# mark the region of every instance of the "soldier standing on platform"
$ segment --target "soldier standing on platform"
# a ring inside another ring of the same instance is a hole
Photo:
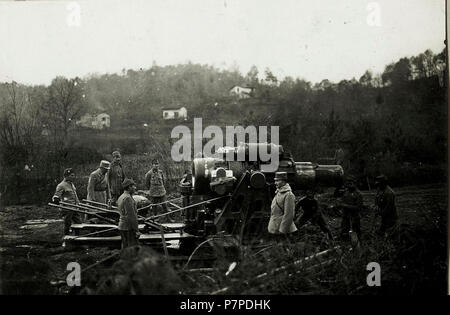
[[[112,204],[116,204],[118,199],[123,192],[122,184],[126,176],[123,169],[121,161],[121,155],[119,151],[115,151],[112,153],[113,159],[110,169],[108,172],[108,181],[111,193],[111,200]]]
[[[100,164],[99,168],[90,174],[89,179],[87,190],[87,200],[94,201],[101,203],[106,204],[111,197],[110,196],[109,183],[108,185],[107,173],[110,168],[110,162],[106,161],[107,160],[102,160]]]

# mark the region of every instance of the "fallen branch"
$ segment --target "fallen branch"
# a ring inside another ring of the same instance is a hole
[[[264,278],[270,275],[273,275],[278,272],[285,270],[289,267],[293,265],[302,265],[306,262],[316,258],[321,257],[332,251],[340,249],[340,246],[336,246],[336,247],[317,253],[302,259],[296,261],[291,264],[280,267],[275,269],[271,272],[262,273],[255,277],[251,280],[245,281],[244,283],[248,284],[252,281]],[[324,262],[321,262],[315,265],[306,268],[306,270],[310,270],[321,266],[330,264],[337,259],[335,257]],[[227,292],[231,287],[226,287],[209,294],[214,295]],[[294,274],[300,273],[302,271],[298,271]],[[289,276],[293,276],[290,273]]]

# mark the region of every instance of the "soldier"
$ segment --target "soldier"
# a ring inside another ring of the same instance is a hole
[[[312,189],[306,191],[306,197],[302,198],[297,204],[295,209],[295,213],[298,214],[301,207],[303,209],[303,213],[299,220],[298,219],[297,227],[301,227],[309,221],[319,226],[323,232],[327,234],[327,235],[330,240],[333,238],[331,232],[319,207],[318,201],[315,197],[315,191]]]
[[[131,179],[125,179],[122,184],[123,193],[118,199],[118,208],[120,216],[118,227],[121,236],[122,244],[122,249],[126,248],[130,246],[138,245],[139,234],[137,212],[136,203],[132,196],[136,190],[136,186],[135,182]]]
[[[180,181],[180,186],[182,189],[181,193],[183,197],[183,207],[185,207],[189,205],[189,196],[191,195],[192,185],[192,172],[190,168],[187,168],[181,180]]]
[[[89,179],[87,190],[87,200],[95,201],[101,203],[106,204],[110,197],[109,185],[108,184],[107,173],[110,168],[110,162],[106,161],[107,160],[102,160],[98,169],[90,174]]]
[[[111,203],[116,204],[119,197],[123,192],[122,184],[126,176],[125,175],[121,162],[121,155],[119,151],[114,151],[112,154],[113,160],[111,164],[110,170],[108,172],[108,181],[110,189],[111,195]]]
[[[381,215],[381,224],[379,232],[384,234],[386,232],[396,226],[398,218],[395,202],[395,194],[393,190],[388,185],[388,180],[385,175],[381,175],[377,177],[375,184],[377,188],[377,191],[375,199],[375,206],[379,215]]]
[[[360,216],[360,212],[363,206],[363,200],[362,196],[360,192],[357,188],[355,184],[355,180],[353,177],[349,177],[345,183],[346,189],[343,196],[342,195],[341,201],[338,205],[342,208],[341,237],[347,238],[350,229],[352,229],[357,235],[360,242],[361,242]]]
[[[164,186],[165,182],[164,174],[159,168],[159,161],[156,159],[152,161],[152,169],[146,173],[145,178],[145,182],[147,189],[148,189],[152,204],[160,203],[164,211],[168,212],[167,204],[162,202],[166,201],[166,191]]]
[[[55,204],[59,204],[61,200],[68,203],[74,204],[78,204],[79,201],[73,181],[75,178],[75,174],[72,168],[67,168],[64,172],[64,180],[57,185],[55,194],[52,198],[52,202]],[[81,223],[81,219],[79,213],[71,211],[65,210],[61,210],[61,213],[64,219],[64,234],[66,235],[70,233],[70,228],[72,223]]]
[[[290,237],[294,235],[293,233],[297,231],[297,228],[293,221],[295,208],[295,197],[290,186],[287,182],[287,172],[276,172],[275,177],[275,184],[277,188],[275,197],[273,199],[271,206],[271,214],[268,226],[268,231],[271,235],[275,235],[278,240],[280,235]]]

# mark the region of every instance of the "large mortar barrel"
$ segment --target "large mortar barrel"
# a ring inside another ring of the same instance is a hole
[[[293,183],[297,189],[308,189],[314,187],[320,186],[325,187],[339,187],[343,184],[344,174],[343,168],[339,165],[319,165],[308,162],[295,162],[295,168],[296,172],[293,181]]]
[[[324,187],[339,187],[343,184],[344,172],[340,165],[319,165],[308,162],[292,162],[290,165],[283,166],[280,170],[288,173],[288,182],[296,189],[307,189],[319,186]],[[237,180],[244,174],[247,169],[251,169],[254,173],[258,171],[251,162],[227,162],[222,159],[216,158],[194,158],[192,169],[193,179],[194,194],[201,195],[211,193],[212,174],[219,169],[230,171]],[[274,173],[264,173],[269,183],[273,183]]]

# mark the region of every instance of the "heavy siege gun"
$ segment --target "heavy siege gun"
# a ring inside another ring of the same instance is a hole
[[[164,247],[165,252],[171,254],[174,250],[178,253],[188,254],[207,239],[214,236],[229,236],[242,242],[254,239],[266,233],[272,199],[275,193],[274,176],[277,171],[287,172],[288,182],[295,191],[318,187],[341,187],[343,180],[343,168],[338,165],[319,165],[309,162],[295,162],[290,154],[284,151],[282,146],[264,143],[250,143],[235,147],[218,149],[216,157],[198,157],[193,160],[191,186],[179,186],[183,196],[190,199],[189,204],[181,206],[174,203],[181,198],[164,201],[171,211],[148,217],[143,216],[141,212],[154,204],[138,209],[140,237],[140,243],[155,247]],[[119,214],[116,208],[108,210],[108,205],[85,200],[81,204],[73,205],[63,203],[59,205],[49,204],[56,208],[78,212],[101,219],[99,223],[72,224],[73,235],[66,235],[64,239],[67,244],[89,244],[97,246],[120,246],[120,237],[117,230],[117,225]],[[263,159],[259,152],[277,153],[278,163],[276,169],[270,169],[270,162]],[[172,213],[183,213],[184,222],[161,222],[158,220]],[[224,242],[224,247],[229,246]]]
[[[205,209],[197,210],[196,214],[187,215],[186,223],[189,231],[194,234],[200,233],[211,234],[221,231],[238,236],[241,241],[247,238],[260,234],[266,230],[268,220],[270,216],[270,205],[275,193],[274,177],[276,172],[287,172],[288,182],[294,190],[302,190],[320,187],[340,187],[343,182],[343,168],[338,165],[319,165],[308,162],[295,162],[290,154],[284,151],[282,146],[268,143],[248,143],[237,147],[221,148],[217,151],[216,157],[203,157],[194,159],[192,165],[192,191],[193,199],[208,199],[219,196],[230,196],[228,197],[207,203]],[[273,167],[273,158],[269,161],[261,159],[260,152],[265,152],[274,157],[274,152],[278,161],[277,167]]]

